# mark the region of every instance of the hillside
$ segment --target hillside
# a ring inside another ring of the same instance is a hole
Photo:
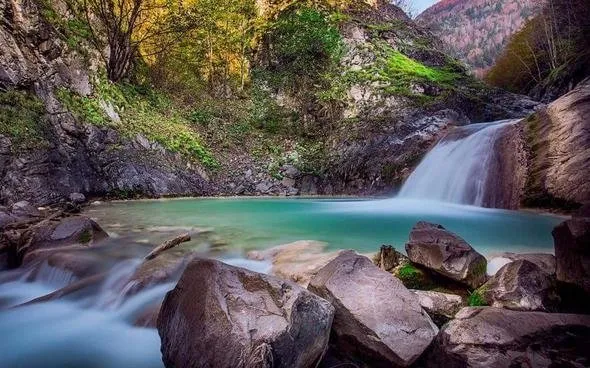
[[[482,76],[487,69],[493,65],[507,43],[511,35],[520,29],[526,21],[532,17],[539,9],[538,0],[442,0],[426,10],[418,16],[417,22],[428,28],[445,43],[445,47],[469,66],[477,76]]]
[[[580,82],[590,75],[590,41],[588,37],[590,33],[590,3],[586,0],[549,0],[547,4],[534,18],[530,19],[520,31],[514,34],[495,64],[489,71],[485,78],[489,84],[521,94],[527,94],[536,100],[550,102],[569,92]]]
[[[469,76],[458,62],[444,53],[437,39],[416,25],[397,7],[384,3],[334,6],[301,2],[282,7],[270,16],[261,16],[253,7],[227,0],[227,7],[204,8],[211,3],[197,1],[194,11],[214,20],[223,17],[232,22],[184,22],[183,37],[152,38],[150,43],[138,43],[148,38],[143,34],[114,46],[137,52],[108,55],[105,36],[96,34],[106,28],[89,24],[78,2],[0,0],[6,10],[0,30],[0,84],[0,203],[9,204],[24,199],[42,205],[58,202],[77,192],[93,197],[150,197],[192,195],[372,194],[393,192],[444,129],[450,125],[525,116],[536,105],[528,100],[489,88]],[[179,17],[195,14],[181,11],[170,15],[171,21],[177,23]],[[152,53],[161,38],[166,52]],[[249,24],[263,24],[250,33],[244,33]]]

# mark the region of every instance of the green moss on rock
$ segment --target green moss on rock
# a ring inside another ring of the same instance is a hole
[[[27,91],[13,90],[8,90],[0,93],[0,135],[4,135],[10,137],[14,147],[18,149],[23,148],[30,148],[38,146],[46,142],[45,135],[47,124],[44,118],[44,107],[42,102],[32,93]]]

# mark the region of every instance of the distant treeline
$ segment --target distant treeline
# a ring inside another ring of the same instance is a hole
[[[550,100],[566,92],[576,84],[590,74],[590,0],[549,0],[540,14],[527,22],[523,29],[514,35],[493,68],[487,73],[486,80],[491,84],[518,93],[528,94],[536,98]]]

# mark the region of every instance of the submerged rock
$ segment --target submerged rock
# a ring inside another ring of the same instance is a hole
[[[537,265],[527,260],[517,260],[504,266],[489,280],[479,289],[486,303],[495,307],[504,307],[509,309],[525,311],[553,311],[556,307],[559,301],[556,289],[556,283],[555,276],[544,271]]]
[[[224,264],[214,260],[197,259],[190,263],[175,288],[167,294],[158,317],[157,326],[162,342],[161,348],[165,367],[312,367],[318,363],[327,345],[334,309],[328,302],[312,294],[294,283]]]
[[[458,295],[451,294],[434,291],[411,290],[418,298],[418,300],[423,309],[427,312],[434,322],[440,327],[451,319],[453,319],[456,314],[464,305],[463,299]]]
[[[557,265],[556,270],[557,280],[575,285],[583,290],[587,293],[590,293],[590,218],[575,218],[564,222],[554,228],[552,233],[554,240],[556,260]]]
[[[427,367],[581,367],[590,366],[590,316],[580,315],[537,312],[522,312],[490,307],[476,308],[469,307],[461,310],[454,319],[444,326],[437,337],[423,365]]]
[[[424,222],[420,222],[415,225],[410,234],[409,241],[406,245],[406,251],[410,260],[415,263],[422,265],[438,273],[451,279],[465,284],[473,288],[477,288],[486,281],[486,270],[487,262],[484,256],[475,251],[467,242],[458,236],[448,231],[443,226]]]
[[[374,367],[409,366],[425,351],[439,330],[420,305],[416,296],[403,286],[401,282],[386,272],[376,267],[368,258],[358,255],[352,251],[345,251],[321,269],[309,284],[308,289],[332,303],[336,310],[330,342],[330,354],[340,356],[344,361],[359,362]]]
[[[306,288],[313,276],[323,267],[333,259],[336,258],[339,252],[325,252],[326,244],[321,242],[304,240],[291,243],[275,247],[262,251],[252,251],[248,253],[248,258],[256,260],[266,260],[272,262],[271,273],[276,276],[285,279],[293,281]]]
[[[36,249],[45,248],[74,245],[83,245],[87,246],[92,245],[109,237],[97,223],[89,218],[83,216],[67,217],[58,222],[53,222],[41,223],[29,229],[30,237],[25,246],[19,247],[18,252],[23,255]]]

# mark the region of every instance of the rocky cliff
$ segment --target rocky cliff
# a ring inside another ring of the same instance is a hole
[[[590,136],[588,135],[590,110],[590,79],[586,79],[570,92],[518,123],[503,131],[496,144],[497,156],[490,167],[491,173],[488,185],[495,190],[493,196],[502,203],[497,207],[512,208],[522,207],[556,209],[570,211],[590,202]]]
[[[482,76],[487,69],[491,67],[504,48],[511,36],[521,28],[527,20],[534,16],[539,9],[539,2],[535,0],[500,0],[496,1],[486,0],[443,0],[433,5],[418,16],[417,21],[420,25],[425,26],[444,41],[448,50],[467,64],[477,75]]]
[[[83,39],[75,39],[75,47],[70,46],[56,26],[48,21],[42,3],[18,0],[0,0],[3,11],[0,27],[0,86],[2,90],[2,119],[0,126],[0,203],[9,203],[26,199],[38,205],[43,205],[58,202],[74,192],[96,195],[140,193],[145,196],[208,194],[209,188],[202,169],[197,164],[188,162],[179,155],[168,152],[160,145],[140,136],[124,137],[114,129],[88,124],[77,117],[62,104],[55,94],[62,87],[82,96],[90,96],[94,87],[92,79],[102,61],[100,52],[94,49]],[[30,103],[19,103],[19,101],[35,102],[42,107],[35,115],[18,122],[20,115],[30,109]],[[24,130],[31,132],[38,129],[41,134],[21,134],[13,130],[25,123]],[[66,13],[65,4],[57,2],[54,6]]]
[[[456,61],[445,53],[441,42],[428,31],[418,26],[396,7],[387,3],[379,3],[378,7],[362,6],[346,11],[346,20],[339,26],[346,50],[339,64],[337,76],[330,82],[338,87],[342,97],[337,101],[336,118],[322,120],[321,102],[311,107],[303,103],[297,92],[276,91],[281,100],[290,101],[293,109],[299,111],[309,111],[309,121],[320,121],[329,128],[325,132],[326,145],[330,154],[325,174],[313,180],[318,192],[326,194],[344,193],[357,195],[393,193],[445,129],[449,126],[522,117],[533,111],[537,104],[527,98],[488,88],[471,77]]]
[[[590,79],[586,79],[570,92],[555,101],[528,119],[524,131],[527,142],[529,156],[527,178],[524,201],[527,205],[552,207],[557,206],[567,207],[590,202],[590,133]]]

